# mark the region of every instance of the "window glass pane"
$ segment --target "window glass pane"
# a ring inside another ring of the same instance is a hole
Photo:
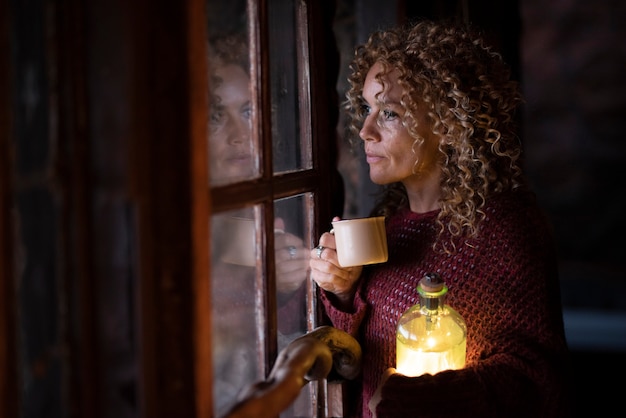
[[[211,221],[211,267],[211,278],[213,333],[214,402],[218,413],[233,403],[241,389],[263,378],[264,356],[262,341],[263,328],[256,326],[264,321],[263,300],[260,299],[262,283],[259,279],[262,264],[256,261],[262,259],[260,240],[260,210],[245,209],[213,215]]]
[[[307,332],[307,322],[308,314],[307,298],[309,286],[308,278],[310,247],[308,237],[311,230],[309,219],[311,196],[307,194],[283,199],[275,201],[275,256],[276,272],[278,343],[279,349],[286,347],[291,341]],[[286,410],[280,415],[284,418],[291,417],[303,417],[314,416],[311,391],[315,389],[315,385],[310,385],[311,387],[301,391],[298,399]]]
[[[310,155],[309,124],[308,112],[300,105],[308,100],[308,81],[298,74],[298,61],[302,54],[299,44],[296,26],[298,11],[297,6],[300,2],[289,0],[281,0],[274,2],[268,2],[269,16],[271,98],[272,104],[272,115],[273,155],[274,173],[288,172],[311,167]],[[299,93],[307,93],[305,97],[299,98]]]
[[[306,202],[305,195],[296,196],[275,201],[275,252],[277,301],[278,309],[279,348],[285,346],[281,342],[289,342],[294,338],[306,332],[306,297],[310,249],[306,237],[310,229],[307,223]]]
[[[246,3],[241,0],[225,2],[207,1],[209,38],[208,55],[209,83],[209,105],[208,126],[209,148],[209,173],[211,185],[223,185],[259,176],[258,139],[253,133],[257,131],[253,128],[256,112],[252,91],[247,24]]]

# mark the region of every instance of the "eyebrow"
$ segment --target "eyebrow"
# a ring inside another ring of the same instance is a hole
[[[392,101],[387,99],[389,99],[388,95],[385,94],[385,92],[381,92],[378,94],[374,96],[375,100],[377,103],[386,104],[394,104],[401,105],[401,103],[397,101]],[[358,100],[364,103],[368,103],[368,102],[363,95],[360,95]]]
[[[387,106],[391,105],[402,106],[401,102],[399,101],[394,100],[390,100],[388,96],[386,95],[376,96],[376,103],[380,104],[381,105],[387,105]]]

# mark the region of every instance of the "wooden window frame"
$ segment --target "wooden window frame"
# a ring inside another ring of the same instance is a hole
[[[124,2],[58,0],[41,6],[47,38],[46,52],[52,57],[46,70],[56,83],[48,95],[48,103],[60,122],[49,135],[59,139],[53,183],[63,210],[55,225],[64,239],[58,261],[65,315],[60,317],[65,334],[59,337],[68,354],[61,359],[65,377],[62,386],[64,412],[76,417],[100,417],[104,400],[98,382],[104,371],[97,354],[101,336],[95,326],[93,302],[98,301],[98,286],[106,283],[97,266],[108,262],[106,245],[95,232],[99,221],[92,207],[105,186],[98,181],[121,173],[103,165],[95,179],[92,153],[121,130],[123,140],[113,145],[125,159],[121,197],[128,203],[137,291],[137,330],[139,371],[137,400],[139,415],[154,418],[212,416],[210,273],[208,220],[211,214],[241,203],[240,196],[264,205],[265,226],[269,231],[273,224],[273,200],[301,193],[313,193],[313,236],[318,236],[332,215],[331,184],[336,184],[336,170],[335,61],[327,62],[332,17],[329,2],[299,1],[301,40],[301,63],[310,73],[310,97],[312,152],[312,169],[271,176],[271,159],[264,159],[262,179],[209,191],[206,145],[207,86],[205,5],[203,0],[180,2],[143,0]],[[2,399],[0,410],[1,416],[20,416],[21,392],[18,345],[17,308],[12,207],[15,199],[13,148],[11,142],[28,141],[12,131],[13,110],[9,93],[0,107],[0,120],[5,122],[0,147],[3,162],[0,172],[0,261],[0,303],[3,310],[0,337],[5,343],[0,354]],[[111,87],[130,111],[125,121],[113,121],[108,131],[94,136],[89,116],[112,104],[97,95]],[[257,5],[259,44],[261,99],[264,107],[269,105],[265,27],[267,20],[267,0],[248,1]],[[0,86],[10,86],[13,75],[8,65],[0,68]],[[93,63],[103,50],[109,62],[123,62],[105,74],[106,62]],[[10,46],[11,24],[2,25],[0,44]],[[270,117],[264,113],[260,128],[270,131]],[[275,267],[269,257],[266,275],[272,275]],[[269,136],[263,134],[264,147],[271,150]],[[270,346],[268,368],[277,347]]]

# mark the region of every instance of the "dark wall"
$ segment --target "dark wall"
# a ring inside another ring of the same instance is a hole
[[[626,200],[626,173],[622,167],[626,154],[626,144],[622,127],[623,115],[626,110],[626,83],[623,78],[626,67],[626,28],[622,23],[626,17],[626,3],[611,0],[555,2],[523,0],[521,10],[524,31],[521,41],[521,53],[525,95],[527,100],[524,128],[528,173],[543,204],[550,214],[556,229],[561,259],[561,271],[565,292],[565,302],[572,307],[591,305],[597,309],[626,310],[626,301],[620,296],[626,288],[626,266],[623,255],[626,251],[626,241],[621,238],[626,232],[626,220],[622,214]]]
[[[622,127],[623,115],[626,111],[626,28],[622,23],[626,17],[626,3],[614,0],[553,2],[537,0],[520,0],[520,13],[523,29],[520,44],[521,67],[526,100],[523,137],[526,154],[527,172],[543,206],[548,212],[555,228],[560,256],[560,269],[566,331],[575,369],[574,400],[576,404],[576,416],[596,415],[616,409],[622,393],[608,385],[589,383],[602,381],[604,370],[619,375],[626,371],[626,266],[623,255],[626,251],[626,220],[623,215],[626,201],[626,176],[623,166],[626,150]]]

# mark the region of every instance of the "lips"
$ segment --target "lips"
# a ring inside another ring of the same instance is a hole
[[[369,164],[373,164],[379,162],[384,159],[383,157],[375,154],[366,153],[366,162]]]
[[[229,156],[225,159],[225,160],[233,164],[249,164],[251,160],[251,156],[248,154],[237,154]]]

